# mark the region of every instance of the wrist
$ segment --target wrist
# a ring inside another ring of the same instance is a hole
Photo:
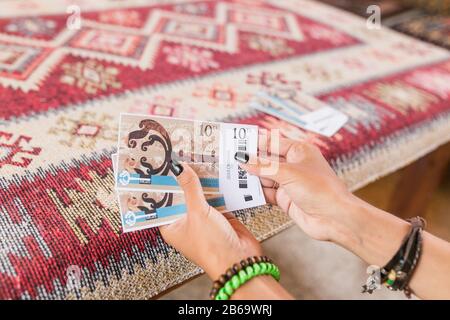
[[[335,217],[331,221],[330,236],[329,234],[330,241],[347,249],[355,246],[362,241],[360,231],[360,227],[364,220],[364,209],[363,211],[361,200],[349,192],[345,197],[341,197],[337,200],[333,201],[334,205],[332,209],[334,211],[332,216]]]
[[[352,195],[344,200],[341,204],[342,218],[333,238],[333,242],[351,251],[370,264],[382,266],[388,262],[399,248],[410,227],[409,223],[391,214],[377,208]]]
[[[214,281],[210,296],[213,299],[226,300],[231,299],[235,300],[246,299],[290,299],[291,297],[281,286],[278,282],[280,276],[280,272],[278,268],[269,258],[262,256],[246,259],[235,264],[227,270],[226,274],[222,275]]]
[[[227,270],[237,263],[244,259],[255,256],[260,256],[262,253],[258,252],[234,251],[230,251],[223,254],[218,255],[217,253],[212,254],[207,257],[208,261],[205,265],[204,270],[212,281],[218,280],[220,276],[224,274]]]

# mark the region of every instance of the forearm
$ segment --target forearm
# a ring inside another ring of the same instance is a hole
[[[337,237],[336,242],[354,253],[371,265],[384,266],[395,254],[401,245],[410,228],[409,223],[386,212],[376,208],[355,197],[347,207],[345,222],[346,227],[341,230],[347,230],[346,234],[342,234]],[[450,243],[435,237],[424,231],[423,238],[422,254],[409,285],[414,293],[421,298],[430,299],[450,298]]]

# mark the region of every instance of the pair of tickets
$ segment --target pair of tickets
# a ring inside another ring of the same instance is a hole
[[[183,192],[178,184],[171,165],[172,160],[190,165],[198,176],[206,198],[209,204],[222,212],[239,210],[259,206],[266,203],[259,178],[251,175],[240,168],[235,158],[236,151],[257,154],[258,136],[258,127],[250,125],[214,122],[132,114],[120,114],[118,152],[112,155],[113,168],[122,224],[124,232],[135,231],[171,223],[185,214],[187,209]]]
[[[258,110],[289,122],[306,130],[328,137],[334,135],[348,120],[348,116],[341,112],[327,105],[318,99],[312,96],[299,91],[270,93],[265,91],[259,91],[251,102],[250,106]]]

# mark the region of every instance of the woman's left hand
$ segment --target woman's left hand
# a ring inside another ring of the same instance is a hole
[[[222,214],[206,202],[198,177],[189,165],[172,164],[177,166],[173,172],[179,172],[177,179],[180,186],[184,192],[187,209],[187,214],[172,224],[160,227],[161,233],[165,241],[171,245],[192,261],[201,267],[208,274],[211,279],[215,280],[236,262],[249,257],[262,255],[262,250],[260,244],[247,228],[236,218],[230,213]]]

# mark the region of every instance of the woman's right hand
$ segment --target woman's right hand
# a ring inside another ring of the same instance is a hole
[[[259,153],[269,155],[265,158],[259,157],[250,157],[245,154],[236,153],[236,158],[242,168],[250,173],[260,177],[267,202],[280,206],[309,236],[318,240],[326,240],[333,241],[343,233],[349,232],[345,222],[352,223],[352,219],[346,216],[348,212],[347,208],[356,198],[349,192],[344,184],[337,176],[316,146],[304,141],[295,141],[283,138],[276,143],[261,134],[259,141]]]
[[[267,201],[280,206],[308,235],[316,239],[331,241],[355,253],[370,265],[383,266],[394,256],[411,228],[409,223],[391,214],[375,207],[352,195],[330,167],[317,147],[306,142],[280,139],[278,151],[273,148],[274,143],[263,137],[260,141],[260,153],[268,153],[268,158],[250,158],[244,155],[236,156],[237,160],[243,160],[241,167],[250,173],[260,176]],[[420,297],[431,299],[448,299],[450,295],[450,266],[448,262],[450,257],[450,243],[433,236],[427,232],[423,232],[422,254],[409,284],[410,288]]]

